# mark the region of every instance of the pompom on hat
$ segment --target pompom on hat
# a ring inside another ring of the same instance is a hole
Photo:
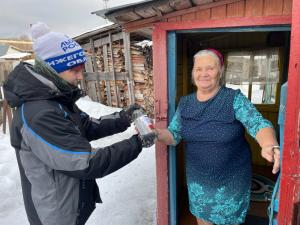
[[[31,34],[34,41],[33,45],[33,49],[37,57],[45,61],[49,65],[58,73],[68,70],[83,64],[86,62],[86,57],[83,50],[79,44],[75,41],[64,34],[56,32],[52,32],[48,26],[45,23],[39,22],[31,25]]]

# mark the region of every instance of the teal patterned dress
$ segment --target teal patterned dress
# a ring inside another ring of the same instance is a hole
[[[224,225],[239,224],[244,222],[249,204],[250,198],[251,176],[251,155],[249,146],[244,137],[245,132],[245,128],[250,135],[255,138],[256,134],[261,128],[273,126],[268,120],[265,120],[252,104],[239,90],[234,90],[226,87],[222,87],[213,98],[203,102],[198,101],[195,93],[181,98],[174,116],[168,128],[177,143],[183,140],[185,145],[185,162],[190,210],[193,215],[206,221],[219,225]]]

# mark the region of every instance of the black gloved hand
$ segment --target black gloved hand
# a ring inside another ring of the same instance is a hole
[[[135,103],[136,104],[133,104],[127,107],[124,111],[127,117],[129,122],[132,123],[134,119],[133,116],[133,112],[136,110],[140,109],[144,110],[141,106]]]
[[[138,137],[141,142],[143,147],[148,148],[152,146],[155,142],[156,138],[156,134],[157,133],[154,132],[150,133],[146,135],[140,135],[139,133]]]

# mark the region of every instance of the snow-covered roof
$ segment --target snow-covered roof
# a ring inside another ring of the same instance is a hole
[[[72,38],[76,40],[85,38],[87,36],[92,36],[98,33],[104,32],[111,29],[115,29],[115,28],[120,26],[111,22],[105,24],[94,28],[81,34],[77,35],[74,37]]]
[[[153,0],[143,0],[145,1],[140,1],[133,3],[126,4],[117,6],[116,7],[112,7],[107,9],[103,9],[92,12],[92,14],[96,14],[96,15],[101,17],[103,18],[107,18],[106,15],[109,14],[113,13],[114,12],[119,10],[123,10],[134,6],[146,4],[145,3],[153,2]]]
[[[0,59],[21,59],[32,54],[28,53],[25,53],[19,52],[21,53],[13,53],[4,55],[0,57]]]
[[[33,59],[27,59],[29,60],[25,60],[23,61],[32,65],[34,65],[35,60]]]
[[[152,41],[148,40],[144,40],[142,41],[134,44],[140,46],[143,48],[145,48],[147,46],[152,46],[153,45]]]
[[[113,22],[109,22],[107,23],[102,25],[91,29],[90,30],[85,32],[81,34],[78,35],[80,35],[88,33],[94,31],[104,28],[109,27],[114,24]]]

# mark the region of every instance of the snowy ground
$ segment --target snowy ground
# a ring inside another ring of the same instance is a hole
[[[154,147],[143,150],[137,159],[118,171],[103,178],[96,180],[99,186],[103,204],[99,204],[87,223],[87,225],[154,225],[156,220],[156,199],[155,156]],[[18,168],[13,148],[10,146],[9,135],[2,133],[2,128],[1,126],[0,137],[0,225],[28,225],[23,202]],[[80,108],[92,116],[96,118],[100,116],[109,114],[120,109],[108,107],[91,101],[86,97],[79,100],[77,103]],[[123,139],[131,136],[135,131],[133,126],[123,133],[92,142],[93,147],[101,147],[109,145]]]

